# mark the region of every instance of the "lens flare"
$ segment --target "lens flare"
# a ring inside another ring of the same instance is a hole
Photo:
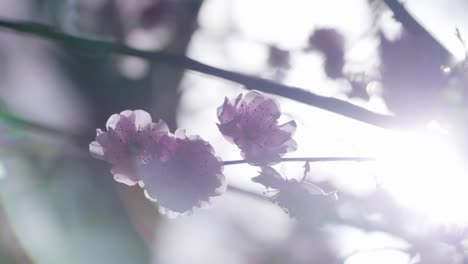
[[[468,199],[468,193],[466,189],[468,185],[468,175],[461,156],[457,151],[454,145],[450,142],[448,133],[434,132],[434,128],[423,132],[395,133],[383,144],[381,156],[377,163],[379,175],[383,188],[392,193],[396,200],[403,205],[413,209],[427,216],[430,221],[441,224],[450,224],[463,225],[468,222],[468,211],[464,209],[463,203]]]

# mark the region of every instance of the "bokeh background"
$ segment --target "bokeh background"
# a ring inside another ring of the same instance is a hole
[[[274,95],[281,104],[284,120],[296,119],[298,150],[287,157],[361,156],[378,157],[376,162],[345,162],[313,163],[307,179],[329,191],[338,191],[339,200],[325,207],[313,198],[293,201],[305,217],[293,219],[269,199],[262,186],[251,181],[260,169],[247,165],[226,166],[224,170],[232,189],[214,200],[211,209],[196,211],[194,215],[170,220],[158,214],[156,205],[145,199],[141,189],[116,183],[104,162],[93,160],[88,153],[88,144],[95,138],[95,128],[103,128],[109,115],[128,109],[145,109],[156,119],[163,118],[173,130],[180,127],[209,141],[224,160],[240,159],[239,149],[224,140],[217,128],[216,110],[226,97],[233,97],[246,90],[241,85],[211,76],[124,55],[84,52],[73,46],[0,28],[0,260],[1,264],[56,263],[154,263],[167,264],[190,263],[344,263],[348,264],[383,263],[467,263],[468,177],[465,168],[467,140],[466,53],[464,38],[468,31],[466,16],[468,2],[463,0],[405,1],[405,7],[427,32],[394,13],[383,0],[290,0],[0,0],[0,20],[41,22],[75,36],[113,41],[143,50],[156,50],[189,57],[210,65],[298,87],[319,95],[339,98],[378,113],[396,116],[400,129],[384,129]],[[287,179],[302,178],[304,163],[283,163],[274,167]]]

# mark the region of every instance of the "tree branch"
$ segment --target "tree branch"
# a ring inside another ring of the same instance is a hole
[[[406,30],[415,34],[428,37],[430,39],[439,46],[440,50],[443,50],[447,55],[451,54],[444,46],[431,35],[431,33],[424,28],[406,9],[403,4],[398,1],[400,0],[383,0],[385,3],[393,13],[395,19],[401,23]]]
[[[246,89],[253,89],[285,97],[308,105],[313,106],[366,123],[377,126],[387,128],[391,128],[398,125],[394,117],[376,113],[350,103],[334,98],[319,96],[300,88],[280,84],[264,79],[226,70],[214,67],[183,56],[154,51],[146,51],[132,48],[128,46],[103,40],[88,39],[70,35],[59,31],[47,25],[30,22],[9,21],[0,19],[0,27],[6,28],[20,32],[27,33],[40,37],[60,42],[81,51],[96,54],[104,54],[115,53],[138,57],[155,63],[171,65],[188,69],[198,72],[214,76],[244,85]]]

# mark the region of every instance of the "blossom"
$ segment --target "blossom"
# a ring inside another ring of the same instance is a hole
[[[295,121],[290,121],[282,125],[278,125],[278,119],[281,114],[279,105],[275,100],[268,98],[256,91],[250,91],[244,97],[241,93],[234,101],[229,101],[226,97],[222,106],[217,109],[217,113],[219,121],[218,128],[225,138],[239,147],[243,156],[250,164],[257,165],[267,165],[279,162],[281,158],[285,153],[296,150],[296,143],[292,137],[296,129],[296,125]]]
[[[163,137],[160,141],[160,146],[155,157],[147,163],[140,166],[139,165],[142,177],[142,185],[145,189],[145,195],[150,199],[158,202],[159,208],[161,213],[166,214],[170,217],[180,215],[191,214],[194,207],[204,207],[208,205],[211,197],[220,195],[226,191],[226,180],[223,174],[223,165],[221,160],[215,156],[212,146],[207,142],[197,136],[193,136],[187,137],[184,130],[179,130],[173,135],[168,135]]]
[[[167,125],[162,121],[155,123],[152,122],[151,117],[148,113],[142,110],[125,110],[119,114],[115,114],[110,117],[106,124],[107,132],[97,129],[96,141],[91,142],[89,146],[90,152],[93,157],[107,161],[112,165],[111,171],[116,181],[129,185],[133,185],[141,180],[136,170],[137,165],[147,163],[153,156],[152,152],[161,137],[169,133]]]

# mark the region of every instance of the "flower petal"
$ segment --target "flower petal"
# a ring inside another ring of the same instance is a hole
[[[276,100],[266,97],[262,94],[256,91],[249,91],[245,96],[239,95],[233,104],[226,99],[221,107],[218,108],[218,118],[220,122],[218,125],[219,130],[226,139],[240,148],[242,156],[251,164],[260,166],[269,165],[280,161],[282,156],[286,153],[296,149],[296,143],[292,138],[297,126],[294,120],[279,126],[277,121],[281,114],[279,105]]]
[[[161,212],[166,214],[175,215],[182,215],[189,214],[193,209],[209,203],[211,197],[217,196],[223,193],[226,189],[226,181],[222,171],[222,162],[214,155],[214,151],[210,144],[197,136],[191,136],[187,137],[184,130],[179,130],[176,132],[178,137],[167,137],[163,140],[164,146],[170,149],[163,158],[154,159],[147,164],[140,166],[143,183],[146,191],[146,195],[153,200],[157,200]]]
[[[113,174],[114,178],[117,182],[123,183],[127,185],[132,186],[136,184],[141,180],[140,178],[135,171],[132,166],[117,165],[112,168],[111,173]]]
[[[225,123],[230,121],[235,118],[236,113],[236,109],[233,104],[231,104],[227,98],[226,96],[224,103],[223,104],[223,105],[217,108],[217,115],[220,122]]]
[[[287,132],[292,135],[293,134],[295,133],[297,126],[296,122],[293,120],[279,126],[279,128],[283,131]]]
[[[134,186],[138,181],[132,179],[127,176],[129,175],[124,174],[114,173],[113,176],[115,181],[125,184],[129,186]]]
[[[106,124],[106,128],[110,128],[115,129],[116,125],[120,119],[120,115],[118,114],[113,114],[113,116],[112,114],[108,120],[107,120]]]
[[[158,146],[160,140],[169,134],[168,126],[162,120],[155,123],[151,123],[151,116],[146,112],[142,110],[125,110],[119,114],[115,114],[110,117],[107,122],[107,133],[97,129],[96,134],[96,141],[91,142],[89,146],[91,155],[96,158],[105,160],[112,165],[112,172],[116,181],[129,185],[133,185],[140,181],[137,165],[149,163],[153,158],[163,152],[159,149],[162,145]]]
[[[138,127],[142,127],[142,128],[148,125],[152,122],[152,119],[149,113],[145,111],[141,110],[134,110],[133,112],[135,116],[135,125],[138,129]]]

